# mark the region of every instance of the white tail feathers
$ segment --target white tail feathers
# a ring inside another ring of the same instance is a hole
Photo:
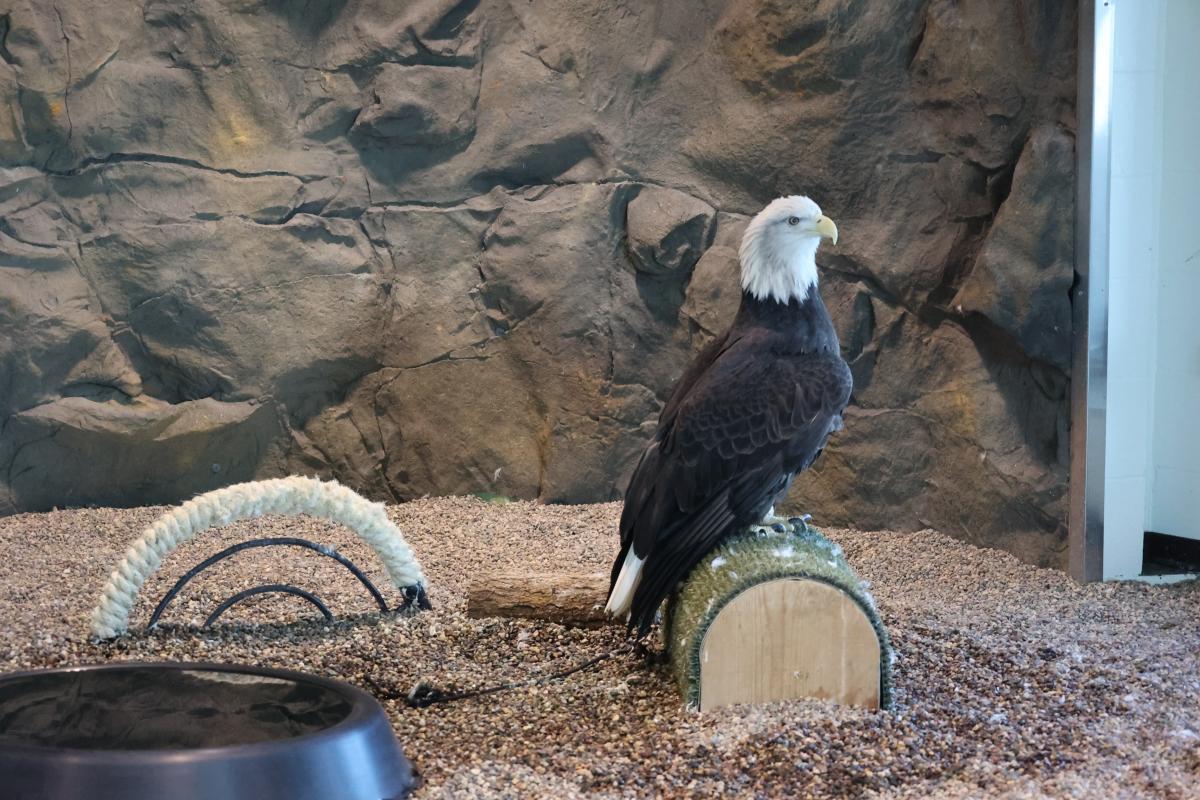
[[[620,617],[627,616],[631,607],[634,593],[640,581],[643,566],[645,559],[636,556],[631,545],[627,553],[605,609],[606,613],[614,617]]]

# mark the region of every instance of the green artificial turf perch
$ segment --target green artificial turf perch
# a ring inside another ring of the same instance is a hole
[[[853,605],[862,611],[878,639],[879,707],[887,709],[892,704],[892,665],[894,658],[889,638],[870,594],[847,562],[840,547],[814,529],[798,522],[782,531],[762,526],[753,526],[744,533],[731,537],[696,566],[670,603],[663,628],[673,671],[688,707],[710,707],[710,702],[701,703],[702,656],[705,638],[720,613],[731,601],[756,586],[754,597],[762,597],[766,588],[759,585],[778,580],[815,581],[840,591],[854,603],[850,605],[824,588],[798,583],[817,595],[836,598],[844,618],[848,610],[869,645],[869,636]],[[800,662],[821,648],[837,647],[833,637],[809,636],[801,628],[816,621],[804,620],[804,608],[797,608],[775,629],[744,634],[751,650],[770,640],[779,644],[788,634],[799,638],[790,651]],[[841,618],[828,621],[835,633],[844,629]],[[826,653],[826,662],[832,659],[837,673],[839,655]],[[743,616],[736,625],[752,625],[751,616]],[[873,663],[864,665],[873,677]],[[737,610],[754,605],[742,603]]]

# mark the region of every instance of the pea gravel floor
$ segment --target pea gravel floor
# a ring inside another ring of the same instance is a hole
[[[1200,590],[1195,583],[1163,587],[1121,583],[1080,587],[1060,573],[1029,567],[1000,552],[978,549],[933,532],[903,533],[826,530],[872,587],[897,649],[897,709],[873,714],[809,701],[699,715],[683,711],[666,673],[625,652],[560,682],[414,711],[399,699],[420,679],[443,688],[466,688],[550,674],[620,646],[618,628],[585,631],[536,622],[467,619],[461,611],[470,578],[493,569],[604,570],[612,557],[619,505],[551,506],[488,503],[473,497],[420,500],[389,509],[425,564],[436,612],[381,622],[362,588],[330,560],[294,548],[245,552],[196,580],[167,614],[165,628],[98,645],[87,635],[87,615],[102,582],[123,549],[162,509],[88,509],[0,518],[0,598],[4,606],[0,664],[9,669],[118,660],[228,660],[300,669],[347,679],[381,696],[402,742],[424,777],[420,797],[1004,797],[1200,797]],[[225,544],[259,535],[299,535],[334,544],[385,585],[377,563],[351,533],[309,518],[269,518],[211,532],[174,553],[144,589],[132,618],[143,625],[154,602],[182,571]],[[315,588],[345,620],[325,625],[299,599],[270,597],[235,608],[228,624],[205,633],[191,629],[224,597],[271,576]]]

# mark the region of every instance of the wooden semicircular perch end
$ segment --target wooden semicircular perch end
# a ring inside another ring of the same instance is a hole
[[[859,606],[842,591],[816,580],[777,579],[758,584],[736,596],[718,613],[702,639],[700,657],[700,710],[705,710],[736,703],[760,703],[799,697],[816,697],[850,705],[878,708],[880,699],[880,644],[869,619]]]
[[[870,595],[846,562],[839,547],[811,529],[798,534],[759,530],[733,539],[709,555],[694,569],[670,607],[664,629],[676,679],[688,705],[704,712],[732,704],[758,704],[790,699],[815,698],[872,709],[891,707],[892,648]]]

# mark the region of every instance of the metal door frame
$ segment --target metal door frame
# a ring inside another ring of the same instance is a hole
[[[1080,582],[1103,579],[1106,394],[1107,390],[1108,328],[1110,135],[1113,77],[1114,25],[1117,0],[1081,0],[1079,9],[1077,113],[1078,118],[1075,247],[1075,286],[1073,290],[1073,358],[1071,378],[1071,409],[1069,512],[1069,571]]]

